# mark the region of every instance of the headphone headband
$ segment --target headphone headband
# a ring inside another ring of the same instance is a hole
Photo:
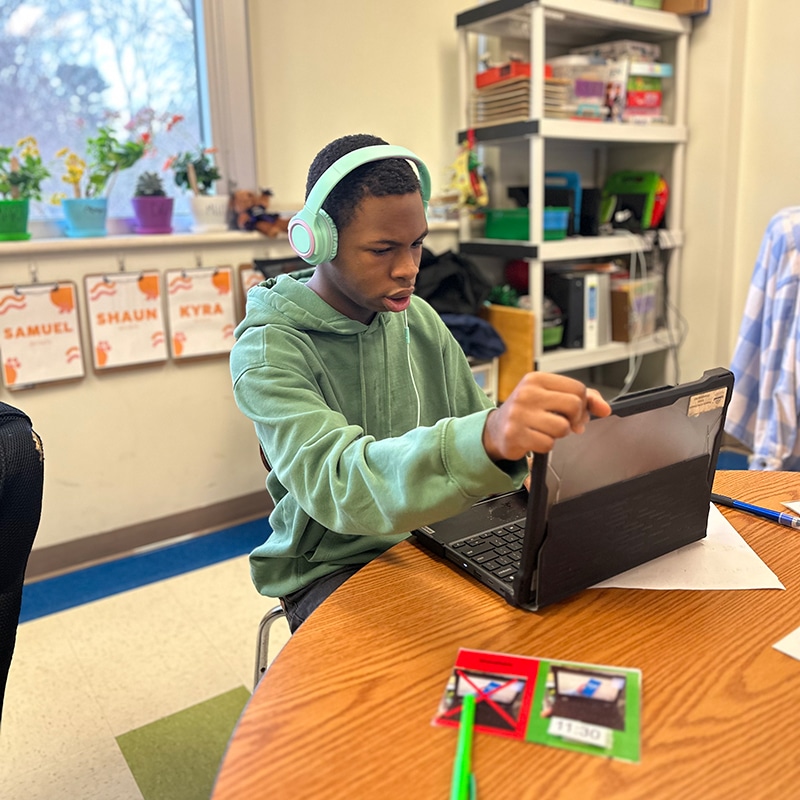
[[[373,145],[354,150],[344,155],[327,168],[316,182],[306,199],[303,209],[290,219],[288,232],[290,244],[297,254],[307,262],[316,265],[335,258],[338,244],[338,232],[332,218],[321,208],[326,199],[341,180],[358,167],[375,161],[398,158],[414,162],[417,167],[423,204],[426,212],[431,192],[431,181],[429,172],[423,161],[411,151],[403,147],[388,145]]]

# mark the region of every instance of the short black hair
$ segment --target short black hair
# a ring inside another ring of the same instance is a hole
[[[357,206],[368,195],[379,197],[422,192],[419,181],[412,166],[404,158],[389,158],[361,165],[341,179],[324,201],[322,207],[331,218],[338,229],[342,229],[352,220]],[[310,166],[306,186],[306,199],[324,171],[340,158],[350,152],[368,146],[389,144],[384,139],[368,134],[353,134],[336,139],[319,152]]]

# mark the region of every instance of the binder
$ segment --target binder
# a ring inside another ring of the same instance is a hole
[[[564,333],[562,341],[562,347],[575,349],[584,347],[585,285],[585,273],[557,273],[545,272],[544,289],[544,294],[551,298],[562,312],[564,319]]]
[[[585,281],[584,306],[584,347],[588,349],[602,346],[611,341],[611,304],[610,277],[609,273],[589,272],[583,273]]]
[[[545,272],[544,293],[554,301],[565,317],[562,346],[568,348],[596,348],[611,342],[611,276],[607,273],[582,270],[567,272]]]

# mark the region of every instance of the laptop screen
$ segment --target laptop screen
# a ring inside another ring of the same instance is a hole
[[[709,487],[713,479],[713,465],[710,460],[722,425],[727,398],[727,389],[723,388],[702,391],[695,395],[677,397],[671,404],[627,415],[613,414],[607,418],[592,420],[582,435],[566,437],[557,441],[548,461],[547,485],[549,505],[567,500],[573,497],[701,456],[708,456],[711,469]]]
[[[587,697],[598,700],[609,702],[613,702],[618,699],[620,692],[624,689],[625,681],[624,677],[618,676],[604,676],[596,674],[559,669],[555,672],[556,678],[556,692],[562,696]]]
[[[632,394],[613,403],[611,416],[590,420],[583,434],[558,439],[550,453],[534,456],[524,554],[515,596],[518,605],[536,607],[555,602],[579,590],[704,537],[706,532],[711,490],[727,407],[733,386],[733,375],[727,369],[708,370],[699,381]]]

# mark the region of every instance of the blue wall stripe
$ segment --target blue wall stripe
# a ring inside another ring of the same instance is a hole
[[[93,601],[246,554],[265,541],[271,531],[266,517],[143,553],[133,555],[24,585],[20,622],[22,623]]]

